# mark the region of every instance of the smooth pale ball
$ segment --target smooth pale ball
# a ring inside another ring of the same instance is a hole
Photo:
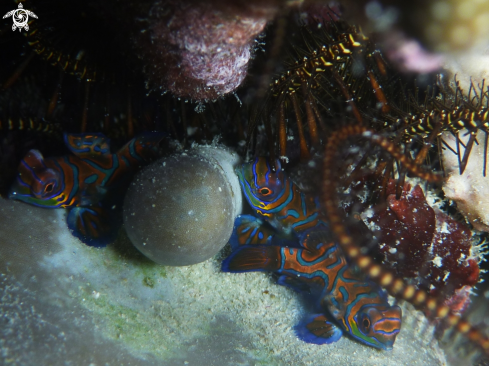
[[[123,213],[125,229],[132,243],[144,254],[155,262],[165,265],[183,266],[201,262],[215,255],[228,241],[232,232],[234,220],[241,210],[241,194],[238,180],[233,170],[239,159],[236,154],[223,149],[210,146],[202,146],[184,153],[161,159],[151,164],[140,171],[131,184],[125,197]]]

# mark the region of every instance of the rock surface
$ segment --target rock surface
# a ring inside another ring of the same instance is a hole
[[[447,198],[455,201],[459,210],[463,213],[466,218],[474,227],[477,230],[489,232],[489,176],[483,177],[484,161],[484,155],[485,133],[479,131],[477,138],[480,143],[473,145],[466,169],[462,175],[459,174],[459,165],[457,155],[448,149],[443,150],[442,154],[444,167],[448,177],[444,182],[443,189]],[[454,136],[447,132],[442,135],[444,140],[454,151],[457,151],[456,140]],[[461,141],[465,144],[469,138],[462,130],[460,136]],[[464,151],[463,144],[460,144],[461,154],[463,157]]]

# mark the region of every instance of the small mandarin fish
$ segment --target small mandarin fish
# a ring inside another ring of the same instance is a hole
[[[47,208],[68,208],[67,225],[74,235],[90,246],[105,246],[114,239],[122,222],[120,210],[124,192],[133,175],[146,160],[156,156],[157,146],[163,137],[163,133],[145,133],[131,140],[115,154],[110,152],[109,139],[102,134],[70,134],[64,133],[64,142],[73,155],[45,159],[38,150],[30,150],[19,165],[17,178],[10,191],[9,198],[22,201],[37,206]]]
[[[354,268],[349,266],[339,246],[333,242],[324,215],[319,206],[317,198],[303,192],[285,175],[278,160],[272,165],[266,158],[260,157],[238,169],[237,173],[246,199],[259,216],[243,215],[237,216],[230,242],[234,252],[223,261],[222,269],[227,272],[272,271],[280,275],[278,282],[310,297],[314,303],[315,313],[303,320],[296,328],[296,333],[300,339],[310,343],[321,344],[328,344],[339,340],[344,333],[367,345],[386,350],[391,350],[401,326],[401,309],[388,303],[386,295],[377,285],[365,278]]]

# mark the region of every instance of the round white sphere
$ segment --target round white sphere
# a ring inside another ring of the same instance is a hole
[[[188,151],[163,158],[143,168],[135,177],[126,194],[123,210],[124,224],[127,234],[134,245],[151,260],[164,265],[184,266],[201,262],[215,255],[228,241],[232,232],[235,217],[242,211],[242,196],[238,179],[233,168],[240,162],[237,154],[225,148],[213,146],[198,146]]]

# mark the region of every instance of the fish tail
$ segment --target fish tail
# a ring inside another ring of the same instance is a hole
[[[236,273],[252,271],[275,271],[280,269],[281,264],[280,257],[280,247],[264,245],[255,245],[251,246],[244,246],[239,248],[223,261],[222,266],[222,270],[225,272],[231,272]]]

